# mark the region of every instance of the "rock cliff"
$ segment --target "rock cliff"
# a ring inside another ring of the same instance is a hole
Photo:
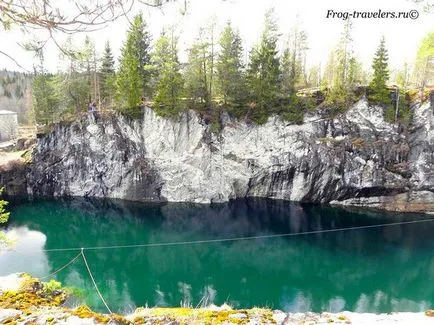
[[[415,105],[413,124],[405,129],[384,121],[381,107],[369,107],[363,98],[338,119],[327,119],[315,114],[306,115],[303,125],[295,125],[282,121],[277,117],[271,117],[265,125],[251,125],[226,118],[223,122],[224,128],[219,134],[212,133],[210,129],[193,110],[183,114],[178,119],[168,119],[157,116],[151,108],[145,108],[142,119],[132,120],[120,115],[88,116],[69,124],[57,124],[53,131],[40,139],[33,153],[33,160],[22,181],[28,195],[106,197],[142,201],[185,201],[201,203],[220,202],[243,197],[264,197],[297,201],[368,206],[393,210],[418,211],[434,211],[434,158],[433,154],[434,132],[434,117],[429,104]],[[1,177],[7,191],[7,178]]]

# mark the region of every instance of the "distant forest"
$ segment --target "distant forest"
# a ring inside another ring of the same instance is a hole
[[[14,71],[0,70],[0,109],[13,111],[18,113],[18,119],[20,124],[29,124],[31,117],[29,114],[31,112],[32,100],[31,88],[33,75]]]

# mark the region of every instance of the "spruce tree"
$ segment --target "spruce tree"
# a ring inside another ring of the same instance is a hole
[[[274,17],[274,11],[270,10],[266,13],[265,20],[265,24],[260,43],[251,50],[249,66],[247,73],[247,84],[250,91],[250,99],[254,102],[250,117],[254,121],[261,124],[266,122],[270,113],[274,112],[278,104],[280,85],[280,69],[277,46],[278,36],[278,29]]]
[[[193,107],[201,109],[210,108],[212,104],[211,101],[210,79],[212,79],[210,75],[214,73],[210,57],[211,56],[210,43],[205,30],[201,29],[199,33],[199,36],[190,48],[188,52],[188,61],[185,74],[187,95],[190,99],[191,103],[190,103]]]
[[[121,57],[119,71],[117,81],[117,103],[130,111],[135,111],[141,103],[142,98],[151,95],[150,85],[151,77],[151,72],[149,68],[150,64],[150,36],[147,30],[142,14],[135,16],[132,25],[127,33],[127,39],[121,51]]]
[[[105,45],[103,56],[101,60],[100,74],[101,86],[101,97],[103,102],[106,107],[110,104],[112,97],[113,99],[113,94],[115,90],[114,78],[115,74],[114,64],[114,60],[112,52],[109,41],[107,41]]]
[[[373,71],[373,76],[369,86],[370,88],[369,99],[372,103],[377,104],[390,104],[389,93],[387,87],[387,82],[389,78],[388,61],[388,55],[387,50],[385,44],[385,40],[383,36],[375,54],[372,65]]]
[[[219,92],[223,100],[225,107],[232,113],[237,116],[241,116],[245,112],[244,110],[246,103],[246,90],[243,72],[242,53],[243,55],[242,41],[238,32],[233,29],[230,23],[228,23],[220,36],[219,44],[221,49],[217,63],[217,81]]]
[[[156,76],[156,83],[154,101],[154,105],[158,113],[164,116],[170,116],[176,114],[181,109],[181,96],[183,92],[183,88],[184,82],[182,74],[180,72],[181,66],[178,58],[177,39],[174,34],[173,29],[168,32],[163,32],[161,36],[156,42],[154,51],[152,55],[152,63],[155,68]]]

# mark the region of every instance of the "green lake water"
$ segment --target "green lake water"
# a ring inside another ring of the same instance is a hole
[[[141,305],[156,306],[171,306],[228,303],[235,307],[263,306],[292,312],[319,311],[337,312],[343,310],[363,312],[423,311],[434,306],[434,221],[396,226],[265,239],[141,248],[125,248],[85,251],[90,268],[103,295],[112,309],[119,312],[128,312]],[[44,249],[105,246],[176,242],[293,233],[369,225],[430,218],[426,215],[382,213],[359,211],[267,200],[244,200],[215,205],[171,204],[149,204],[115,201],[75,199],[71,200],[58,200],[12,201],[9,207],[12,213],[11,220],[6,229],[10,235],[16,237],[15,251],[0,251],[0,276],[16,272],[27,272],[35,276],[47,275],[69,262],[80,251],[61,251],[45,252]],[[100,311],[105,310],[95,291],[82,259],[77,260],[54,277],[65,285],[80,288],[86,303]]]

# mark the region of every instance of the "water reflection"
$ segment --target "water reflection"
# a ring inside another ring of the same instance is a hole
[[[136,305],[169,306],[231,303],[236,307],[267,306],[295,312],[355,310],[361,312],[422,311],[434,297],[434,288],[425,284],[434,281],[434,265],[432,233],[434,229],[432,222],[356,231],[337,232],[286,238],[265,239],[207,244],[108,250],[94,250],[86,252],[90,266],[104,295],[114,310],[133,309]],[[263,200],[246,200],[211,206],[188,204],[151,204],[77,199],[56,201],[37,201],[12,204],[13,216],[8,232],[20,233],[17,248],[22,251],[46,248],[103,246],[171,242],[234,237],[256,236],[265,234],[292,233],[324,229],[332,229],[417,219],[424,216],[413,215],[381,214]],[[62,252],[38,253],[34,256],[25,258],[13,252],[2,252],[0,256],[0,274],[23,271],[38,275],[45,275],[67,263],[77,252]],[[87,294],[87,302],[97,308],[103,307],[96,294],[81,260],[59,274],[57,278],[68,285],[83,288]]]
[[[0,250],[0,276],[7,275],[11,273],[17,272],[17,270],[27,270],[36,276],[40,276],[48,274],[50,270],[49,262],[47,256],[42,250],[44,248],[47,238],[42,232],[31,230],[25,226],[11,228],[5,232],[7,238],[11,240],[11,244],[9,248],[5,250]]]

